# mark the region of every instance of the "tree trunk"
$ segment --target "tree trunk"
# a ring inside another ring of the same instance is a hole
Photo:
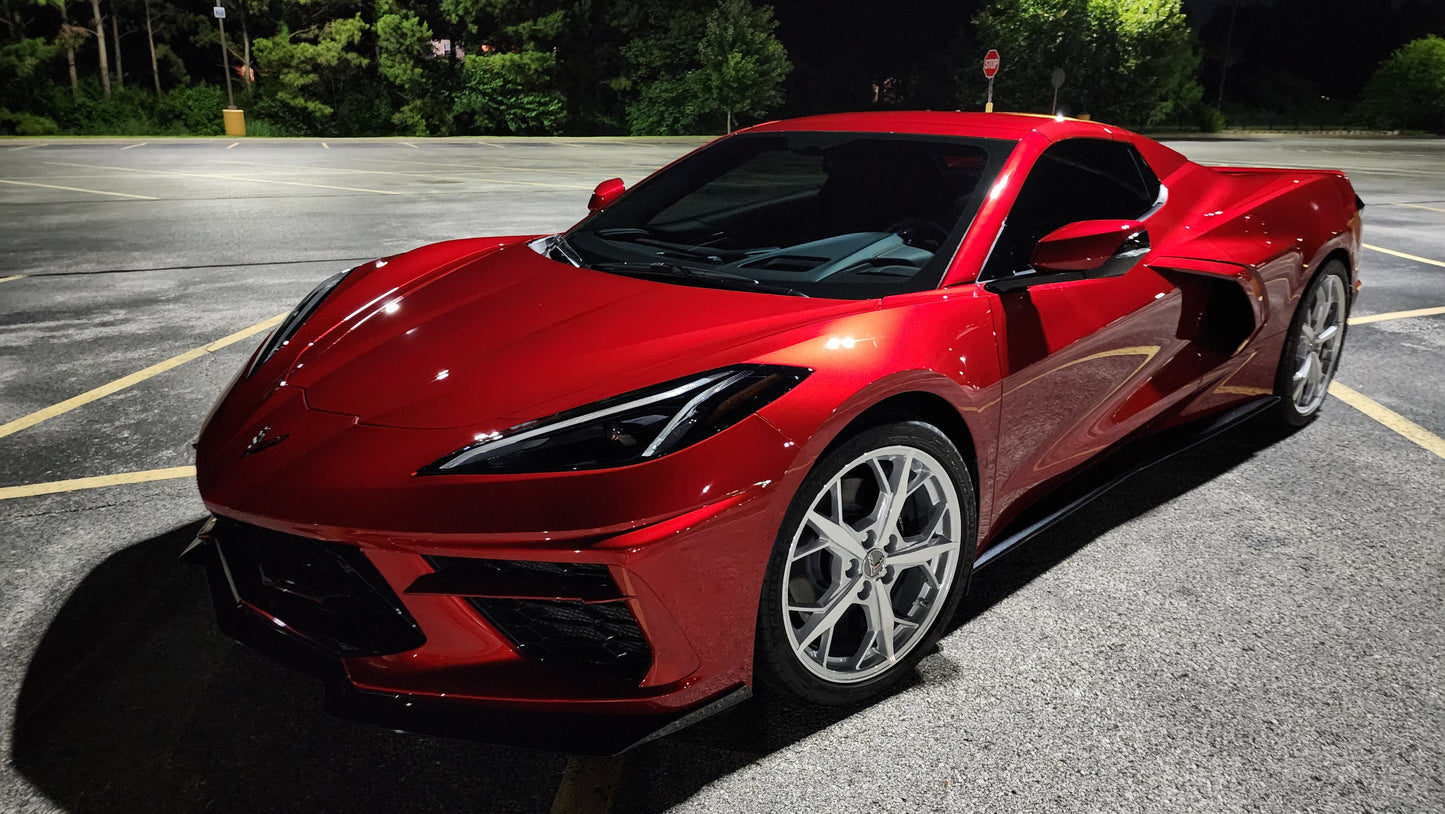
[[[731,109],[727,109],[726,114],[726,133],[731,133],[733,129],[733,112]]]
[[[145,0],[146,30],[153,76],[155,91],[158,97],[162,95],[162,90],[159,76],[156,52],[152,27],[150,0]]]
[[[251,54],[250,43],[247,25],[248,15],[245,0],[240,3],[243,40],[243,78],[246,83],[246,87],[248,98],[254,94],[254,74],[251,63]]]
[[[108,61],[107,46],[99,0],[91,0],[93,15],[93,23],[99,51],[99,71],[101,79],[104,97],[109,99],[111,95],[110,86],[110,79]]]
[[[78,76],[76,67],[74,46],[67,44],[66,53],[68,72],[73,96],[78,96]],[[69,29],[70,23],[65,0],[60,0],[59,4],[62,17],[63,31]],[[71,37],[67,36],[67,43],[71,41]]]
[[[115,79],[117,88],[123,88],[123,71],[122,64],[118,9],[117,11],[115,0],[112,0],[112,31],[114,47],[115,69]]]

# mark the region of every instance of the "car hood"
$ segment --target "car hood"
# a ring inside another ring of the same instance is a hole
[[[309,408],[355,416],[364,424],[406,428],[474,427],[496,430],[651,384],[752,358],[785,343],[778,334],[821,320],[872,309],[877,301],[841,301],[703,288],[621,276],[554,262],[518,242],[481,252],[464,243],[440,257],[435,249],[389,259],[385,272],[363,265],[329,310],[319,335],[313,335],[283,377],[288,385],[304,389]]]

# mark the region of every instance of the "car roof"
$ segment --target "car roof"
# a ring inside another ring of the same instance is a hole
[[[975,113],[928,111],[887,111],[828,114],[768,122],[749,128],[745,132],[814,131],[883,132],[1020,139],[1030,132],[1037,132],[1051,140],[1073,137],[1089,136],[1111,138],[1119,134],[1134,136],[1124,129],[1096,122],[1039,114],[1007,113]]]

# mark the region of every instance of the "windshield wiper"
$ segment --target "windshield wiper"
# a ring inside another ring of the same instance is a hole
[[[691,246],[664,240],[656,237],[646,229],[630,227],[619,227],[599,230],[593,234],[606,240],[631,243],[658,248],[716,264],[726,263],[726,258],[744,256],[746,252],[735,250],[726,250],[714,249],[698,245]]]
[[[714,270],[697,269],[674,264],[659,262],[646,263],[622,261],[594,263],[590,268],[632,276],[678,278],[709,283],[721,283],[736,290],[755,290],[804,297],[809,295],[794,288],[767,283],[744,275]]]

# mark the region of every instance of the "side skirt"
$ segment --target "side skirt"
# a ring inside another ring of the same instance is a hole
[[[1118,454],[1082,472],[1063,486],[1061,490],[1011,523],[1004,534],[975,559],[974,570],[979,570],[1011,550],[1043,532],[1134,475],[1176,456],[1273,407],[1278,397],[1270,396],[1248,402],[1211,418],[1139,439]]]

